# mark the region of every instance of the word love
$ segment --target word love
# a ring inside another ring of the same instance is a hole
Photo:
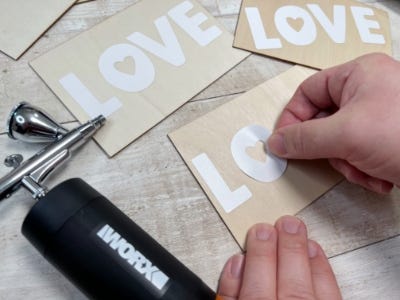
[[[249,156],[246,151],[247,149],[255,146],[260,141],[265,142],[271,134],[267,128],[259,125],[249,125],[239,130],[234,136],[231,142],[231,152],[235,162],[240,169],[249,176],[261,182],[273,182],[282,176],[286,169],[287,165],[287,161],[268,153],[265,161],[259,161]],[[203,153],[192,159],[192,163],[212,192],[219,203],[227,213],[229,213],[252,197],[252,194],[247,186],[243,185],[232,192],[227,184],[207,154]]]
[[[331,20],[318,4],[305,4],[306,8],[292,5],[282,6],[275,11],[273,24],[281,37],[289,43],[298,46],[304,46],[312,44],[316,41],[318,32],[316,22],[319,24],[334,43],[342,44],[346,42],[347,23],[346,20],[348,7],[341,5],[333,5],[333,16]],[[373,32],[375,30],[379,30],[381,27],[378,21],[373,19],[375,11],[370,8],[358,6],[349,6],[350,10],[361,40],[363,43],[374,44],[385,44],[385,39],[383,35]],[[257,49],[277,49],[282,48],[282,43],[281,38],[271,36],[265,31],[261,15],[257,7],[245,7],[245,11],[247,19],[254,42]],[[295,22],[301,25],[296,27]]]
[[[180,43],[170,23],[170,19],[197,43],[199,46],[204,47],[208,45],[222,34],[221,29],[214,25],[204,28],[204,23],[209,19],[204,13],[200,12],[193,14],[192,10],[193,4],[187,0],[170,9],[167,14],[157,18],[154,23],[162,42],[153,39],[140,32],[134,32],[125,38],[127,42],[114,44],[105,50],[101,55],[98,61],[98,68],[103,77],[111,86],[125,92],[135,93],[143,91],[147,88],[154,82],[156,75],[155,67],[150,54],[173,66],[177,67],[182,66],[187,61]],[[112,97],[103,103],[88,89],[74,73],[69,73],[61,78],[59,82],[69,94],[92,119],[100,114],[102,114],[107,117],[122,107],[122,102],[116,97]],[[118,63],[125,62],[126,59],[134,60],[135,68],[129,73],[122,71],[117,68]]]

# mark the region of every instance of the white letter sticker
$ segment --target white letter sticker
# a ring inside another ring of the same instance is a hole
[[[243,172],[249,176],[261,182],[271,182],[276,180],[282,176],[286,169],[287,165],[287,161],[276,156],[270,153],[267,153],[265,163],[252,158],[246,153],[246,149],[250,147],[254,147],[258,141],[265,142],[271,134],[267,128],[259,125],[250,125],[241,129],[236,133],[231,142],[231,152],[236,163]]]
[[[206,154],[202,153],[191,160],[193,164],[215,197],[227,214],[251,198],[252,194],[248,188],[244,185],[232,192],[218,171],[215,166]]]

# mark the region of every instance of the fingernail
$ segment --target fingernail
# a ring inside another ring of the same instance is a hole
[[[231,272],[231,276],[235,278],[240,278],[242,273],[244,258],[244,256],[239,254],[232,257],[230,272]]]
[[[308,243],[308,252],[309,258],[313,258],[317,256],[318,252],[318,248],[315,242],[311,240],[309,240]]]
[[[283,227],[284,231],[291,234],[295,234],[298,233],[300,227],[301,221],[295,217],[287,216],[283,218]]]
[[[268,240],[271,234],[272,230],[269,226],[262,224],[258,224],[256,230],[256,236],[258,240],[262,240],[264,241]]]
[[[283,156],[287,154],[287,152],[284,141],[283,135],[278,133],[273,133],[268,140],[268,149],[274,154],[278,156]]]

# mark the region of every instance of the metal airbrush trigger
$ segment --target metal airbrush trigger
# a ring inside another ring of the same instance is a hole
[[[10,138],[32,143],[49,143],[46,147],[24,162],[21,155],[17,154],[10,155],[5,159],[4,164],[14,169],[9,173],[0,179],[0,200],[8,197],[21,186],[25,187],[32,195],[36,199],[43,197],[47,192],[47,188],[41,185],[51,172],[68,159],[71,155],[71,151],[77,148],[90,138],[105,122],[105,119],[102,115],[92,120],[69,131],[57,123],[47,114],[38,108],[25,102],[21,102],[12,109],[7,121],[7,133]]]

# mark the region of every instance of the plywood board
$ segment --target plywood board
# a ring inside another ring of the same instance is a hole
[[[297,66],[262,84],[239,97],[175,131],[169,135],[180,154],[204,190],[238,243],[243,246],[248,228],[258,222],[267,222],[272,223],[280,216],[286,214],[294,214],[309,204],[341,180],[341,176],[332,169],[325,160],[308,161],[289,160],[286,170],[280,178],[270,182],[262,182],[247,175],[235,161],[232,154],[231,147],[232,141],[239,131],[249,125],[255,124],[272,129],[283,107],[288,101],[298,85],[315,71],[302,67]],[[256,147],[246,147],[246,152],[252,159],[259,160]],[[246,194],[246,190],[251,194],[236,206],[233,202],[241,195]],[[219,188],[231,191],[222,195],[215,192]],[[207,168],[215,176],[207,177],[203,171]],[[209,162],[204,160],[205,155],[209,158]],[[229,203],[233,205],[233,209],[228,207]],[[266,163],[271,158],[267,156]],[[215,172],[219,174],[219,179]]]
[[[200,5],[194,1],[170,0],[162,1],[144,0],[89,30],[32,62],[31,65],[35,70],[74,115],[82,122],[101,113],[108,118],[107,124],[95,138],[102,148],[111,156],[116,153],[156,124],[249,55],[248,52],[232,48],[233,36],[220,26],[212,16]]]
[[[243,0],[235,36],[234,46],[243,49],[288,61],[321,69],[345,62],[364,54],[374,52],[382,52],[392,55],[389,17],[386,12],[354,1],[343,0],[325,1],[290,0],[286,1],[272,0],[268,1],[260,0]]]
[[[31,0],[27,1],[23,0],[0,0],[0,50],[11,57],[15,59],[19,58],[52,24],[76,2],[76,0]]]

